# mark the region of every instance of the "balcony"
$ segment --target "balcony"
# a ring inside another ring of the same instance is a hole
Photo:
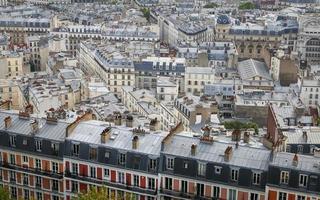
[[[54,173],[50,171],[46,171],[39,169],[33,168],[27,167],[29,168],[25,168],[21,165],[13,164],[9,164],[6,162],[1,161],[0,163],[0,167],[6,168],[8,169],[20,171],[24,173],[31,173],[35,175],[39,175],[49,176],[53,178],[61,179],[63,178],[63,174],[61,173]]]
[[[89,177],[91,176],[82,176],[70,173],[71,172],[67,171],[65,173],[65,177],[72,178],[72,179],[84,181],[107,186],[125,190],[129,190],[150,195],[155,195],[157,194],[157,190],[156,189],[154,190],[146,188],[137,187],[132,185],[128,185],[120,182],[113,182],[105,180],[94,178]]]

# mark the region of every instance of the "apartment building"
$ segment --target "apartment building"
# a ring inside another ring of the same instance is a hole
[[[176,99],[174,103],[174,111],[178,119],[183,125],[185,130],[188,131],[199,131],[199,129],[203,127],[204,124],[211,121],[211,116],[218,113],[218,105],[214,98],[208,98],[204,96],[198,97],[199,96],[187,95],[186,96]]]
[[[58,122],[53,116],[46,119],[31,117],[28,112],[23,111],[18,113],[5,113],[1,112],[1,153],[1,182],[9,191],[12,198],[34,199],[45,199],[60,200],[64,199],[64,188],[63,175],[64,171],[63,160],[63,152],[64,147],[63,143],[66,129],[69,124],[62,122]]]
[[[24,57],[23,54],[13,51],[1,51],[0,54],[0,63],[1,67],[0,72],[0,78],[5,79],[12,79],[12,78],[20,76],[24,74],[24,65],[23,61]]]
[[[160,80],[164,77],[171,77],[177,80],[178,85],[179,89],[179,93],[184,92],[184,80],[183,80],[185,72],[185,58],[157,57],[149,57],[144,59],[140,62],[134,62],[134,66],[136,74],[135,77],[135,84],[137,88],[152,89],[156,90],[157,86],[157,81]]]
[[[320,81],[318,80],[313,80],[303,79],[301,82],[301,91],[300,96],[303,103],[308,106],[312,106],[315,107],[319,105],[319,99]]]
[[[187,67],[185,73],[185,90],[188,94],[189,93],[196,95],[200,95],[204,94],[204,88],[205,84],[209,84],[214,82],[215,80],[215,71],[213,68],[209,67]]]
[[[0,168],[1,176],[0,182],[10,191],[10,195],[15,198],[35,199],[70,200],[80,192],[85,192],[91,187],[105,187],[110,198],[127,198],[144,200],[151,199],[222,199],[241,200],[286,199],[293,196],[305,199],[319,200],[320,189],[319,184],[320,173],[318,168],[319,158],[314,155],[300,155],[283,152],[273,152],[261,146],[252,146],[246,138],[237,142],[217,141],[210,135],[210,129],[204,126],[202,134],[199,138],[181,134],[177,134],[178,126],[173,127],[169,132],[154,132],[144,127],[136,127],[131,118],[126,118],[125,127],[118,123],[116,117],[114,123],[92,120],[93,115],[89,113],[84,114],[71,123],[58,120],[54,112],[49,112],[46,118],[38,118],[26,112],[0,111],[1,124],[0,129],[2,133],[0,142],[1,162]]]
[[[16,18],[12,17],[1,17],[0,20],[0,32],[5,32],[9,34],[12,42],[15,44],[25,44],[26,42],[26,38],[35,34],[41,35],[45,35],[49,33],[51,24],[50,23],[50,19],[46,18],[24,18],[20,17]]]
[[[0,79],[0,101],[10,101],[10,105],[11,109],[14,109],[19,110],[23,108],[24,103],[24,99],[22,91],[21,91],[19,86],[18,83],[12,80]]]
[[[125,55],[119,54],[109,50],[107,45],[95,43],[91,44],[88,42],[83,42],[80,44],[79,55],[79,60],[81,69],[88,75],[95,75],[105,82],[110,92],[114,92],[117,96],[121,96],[121,88],[124,86],[134,86],[135,82],[135,70],[134,65],[130,58],[126,57]]]

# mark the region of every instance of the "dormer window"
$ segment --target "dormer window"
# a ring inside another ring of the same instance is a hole
[[[36,151],[41,152],[42,150],[42,141],[41,140],[37,140],[36,139],[35,144]]]
[[[79,155],[80,148],[80,144],[72,144],[72,156],[74,156],[78,157]]]
[[[16,136],[14,135],[10,135],[9,138],[9,143],[11,147],[15,147],[16,145]]]
[[[124,153],[120,153],[118,157],[118,164],[121,165],[125,165],[126,161],[126,154]]]
[[[168,170],[173,170],[174,168],[174,158],[170,157],[167,157],[166,162],[166,166]]]

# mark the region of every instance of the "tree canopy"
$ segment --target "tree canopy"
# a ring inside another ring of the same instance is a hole
[[[218,4],[211,2],[213,3],[209,3],[207,4],[202,8],[214,8],[218,7]]]
[[[146,19],[149,21],[150,19],[150,9],[148,8],[141,8],[141,11]]]
[[[2,187],[0,187],[0,199],[3,200],[11,200],[9,192],[6,188]]]
[[[253,122],[249,122],[245,123],[238,121],[227,121],[229,122],[224,122],[224,125],[226,129],[232,129],[236,130],[245,129],[250,129],[250,128],[254,129],[256,134],[258,133],[258,126],[257,124]]]
[[[254,9],[257,7],[251,2],[242,2],[244,3],[240,3],[239,8],[241,10],[249,10]]]

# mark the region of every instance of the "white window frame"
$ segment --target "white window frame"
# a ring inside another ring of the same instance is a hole
[[[218,166],[214,166],[215,170],[215,174],[221,174],[222,168],[223,167]]]
[[[198,163],[198,168],[197,172],[198,176],[205,176],[206,174],[206,167],[207,163],[199,162]]]
[[[174,168],[174,158],[172,157],[167,157],[166,160],[166,168],[170,170],[173,170]]]
[[[41,152],[42,150],[42,140],[35,140],[35,145],[36,151]]]
[[[252,183],[255,185],[260,185],[261,181],[261,172],[253,172],[252,177]]]
[[[289,171],[281,171],[280,174],[280,183],[283,184],[288,184],[289,182]]]
[[[308,175],[304,174],[299,174],[299,186],[302,187],[307,187],[308,185]]]
[[[59,163],[57,162],[52,161],[51,164],[51,171],[54,173],[59,173]]]
[[[234,181],[238,181],[239,177],[239,169],[233,168],[231,168],[231,180]]]

